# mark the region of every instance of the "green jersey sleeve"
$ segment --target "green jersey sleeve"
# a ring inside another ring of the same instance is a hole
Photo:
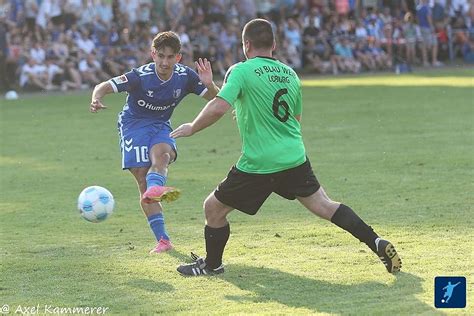
[[[219,97],[223,99],[229,103],[233,107],[235,107],[234,103],[240,96],[242,92],[244,85],[244,81],[238,66],[240,64],[236,64],[235,66],[230,68],[226,74],[224,79],[224,83],[222,88],[217,95]]]
[[[303,114],[302,113],[302,92],[301,87],[300,85],[299,93],[297,97],[295,107],[294,114],[295,116]]]

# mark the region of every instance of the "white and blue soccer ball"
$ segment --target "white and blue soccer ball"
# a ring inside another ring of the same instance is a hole
[[[85,220],[96,223],[103,221],[109,217],[113,212],[115,202],[113,196],[110,191],[102,187],[98,186],[91,186],[84,189],[80,194],[78,198],[78,208],[81,215]]]
[[[8,100],[17,100],[19,97],[17,92],[13,90],[9,90],[11,91],[7,91],[5,95],[5,99]]]

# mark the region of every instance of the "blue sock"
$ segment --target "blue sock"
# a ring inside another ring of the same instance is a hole
[[[169,241],[169,237],[166,232],[165,227],[164,218],[162,213],[157,213],[159,214],[154,214],[149,217],[148,218],[148,222],[150,226],[150,227],[154,234],[158,242],[161,238],[162,238]]]
[[[152,186],[164,186],[166,182],[166,176],[162,175],[158,173],[153,172],[149,172],[146,177],[147,189],[151,187]]]

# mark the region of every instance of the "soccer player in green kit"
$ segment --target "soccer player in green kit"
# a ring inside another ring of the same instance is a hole
[[[253,216],[272,192],[292,201],[296,199],[310,211],[349,232],[376,253],[390,273],[400,271],[401,261],[393,245],[388,241],[380,238],[350,207],[330,199],[320,185],[313,172],[303,144],[300,122],[302,110],[301,84],[297,74],[288,66],[272,58],[275,42],[271,24],[266,20],[256,18],[245,25],[242,35],[243,50],[247,60],[232,66],[225,76],[223,86],[216,98],[210,101],[192,122],[181,125],[169,135],[175,138],[190,136],[216,122],[232,107],[234,109],[242,142],[242,154],[235,166],[233,166],[227,176],[205,200],[204,207],[206,222],[205,230],[206,258],[200,258],[193,255],[194,262],[178,266],[178,272],[186,276],[213,275],[223,273],[222,256],[231,231],[226,217],[234,208]]]

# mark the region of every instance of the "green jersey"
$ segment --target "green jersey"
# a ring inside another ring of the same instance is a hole
[[[302,113],[302,101],[300,80],[295,72],[288,66],[272,58],[266,57],[256,57],[234,65],[228,71],[224,80],[224,84],[217,96],[227,101],[235,110],[237,121],[242,143],[242,154],[236,165],[239,170],[250,173],[267,174],[289,169],[300,165],[306,161],[305,149],[302,139],[300,122],[294,117]]]

